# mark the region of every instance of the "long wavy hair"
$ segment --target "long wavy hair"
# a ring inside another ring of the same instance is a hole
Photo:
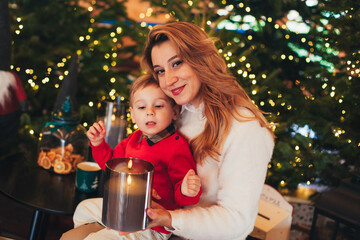
[[[257,120],[261,126],[267,128],[274,138],[274,135],[269,123],[264,116],[262,111],[253,103],[243,88],[239,85],[234,76],[229,73],[225,61],[220,55],[212,39],[199,27],[191,23],[183,22],[174,22],[163,25],[158,25],[152,28],[149,33],[142,60],[142,66],[144,70],[151,73],[157,79],[153,66],[151,58],[151,52],[153,47],[160,44],[165,41],[170,41],[177,46],[177,54],[182,60],[191,66],[198,76],[202,84],[200,91],[204,106],[205,115],[207,119],[204,130],[197,136],[189,141],[196,162],[201,164],[208,155],[218,161],[221,154],[221,150],[231,127],[231,121],[233,117],[239,121],[246,121]],[[238,105],[244,107],[250,110],[254,116],[242,116],[237,109]]]

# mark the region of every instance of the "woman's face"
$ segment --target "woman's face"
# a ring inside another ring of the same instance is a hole
[[[179,57],[176,50],[176,46],[170,41],[166,41],[157,45],[152,48],[151,55],[154,71],[158,77],[160,86],[165,93],[165,94],[174,99],[177,104],[182,105],[190,103],[196,107],[198,107],[201,102],[200,91],[201,84],[200,80],[198,76],[191,66],[185,62]]]

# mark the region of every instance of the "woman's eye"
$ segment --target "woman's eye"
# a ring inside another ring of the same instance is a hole
[[[181,65],[183,61],[181,60],[176,61],[173,65],[173,67],[175,67]]]
[[[162,69],[158,70],[156,70],[155,73],[156,75],[160,75],[160,74],[164,73],[164,70]]]

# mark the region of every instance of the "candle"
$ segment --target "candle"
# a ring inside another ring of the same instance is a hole
[[[102,220],[106,226],[119,231],[132,232],[144,229],[146,228],[148,221],[146,213],[146,209],[150,206],[152,181],[154,168],[152,164],[144,160],[131,158],[117,158],[109,161],[106,166]]]

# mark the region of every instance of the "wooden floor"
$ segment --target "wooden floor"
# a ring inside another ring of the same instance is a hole
[[[0,192],[0,240],[2,236],[3,237],[19,240],[24,240],[28,239],[29,233],[33,215],[33,210],[11,200],[2,194]],[[48,228],[45,239],[48,240],[57,240],[61,237],[62,233],[74,227],[73,226],[72,217],[56,215],[50,215],[48,224]]]

